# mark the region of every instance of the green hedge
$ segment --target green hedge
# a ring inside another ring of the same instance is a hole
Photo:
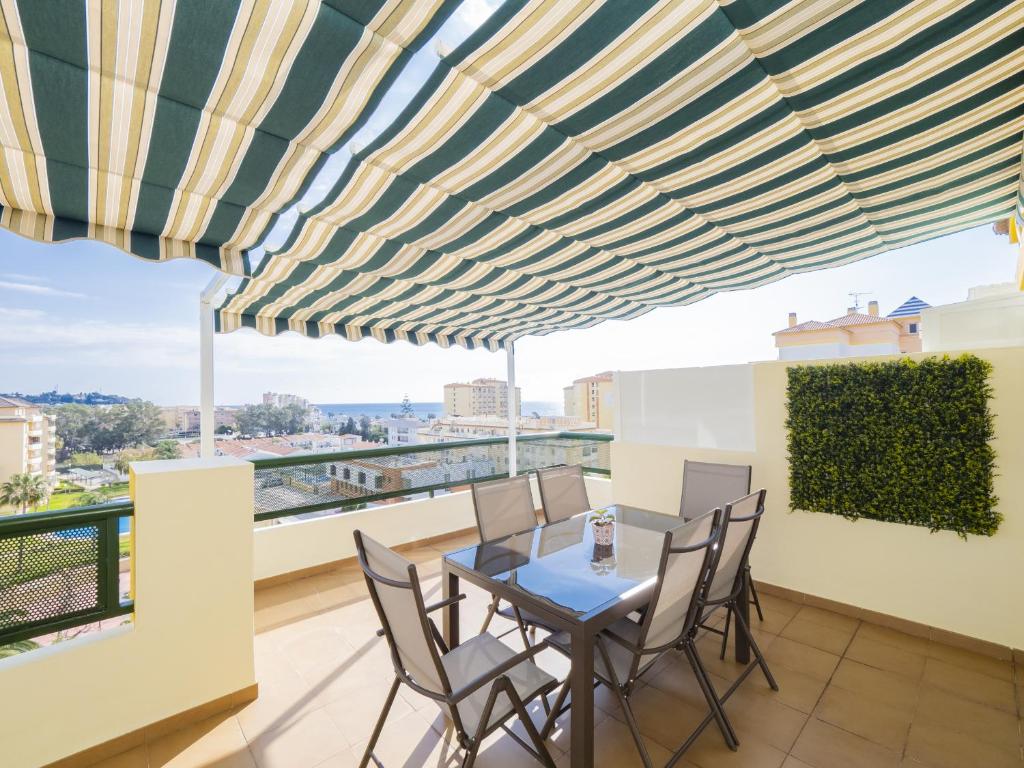
[[[791,509],[914,525],[966,534],[993,535],[1001,520],[993,493],[993,419],[988,407],[991,391],[988,381],[991,365],[974,355],[964,355],[956,359],[944,358],[794,367],[788,368],[788,441],[790,472]]]

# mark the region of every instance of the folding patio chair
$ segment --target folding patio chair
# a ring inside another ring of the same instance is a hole
[[[727,745],[734,750],[738,742],[697,652],[695,644],[705,589],[710,585],[716,556],[714,547],[723,529],[724,514],[720,508],[694,520],[683,523],[665,533],[661,552],[655,589],[642,621],[638,624],[626,618],[619,619],[596,637],[595,674],[599,682],[609,687],[616,695],[644,765],[651,767],[651,759],[640,734],[630,700],[637,681],[664,653],[678,649],[685,655],[708,704],[709,715],[686,739],[674,754],[668,765],[674,764],[712,720],[716,722]],[[546,738],[563,709],[567,688],[562,687],[540,734]],[[549,638],[549,644],[571,658],[572,647],[568,633],[560,632]]]
[[[684,460],[684,471],[679,513],[682,518],[689,519],[703,514],[715,508],[725,508],[726,504],[749,494],[751,482],[751,466]],[[764,620],[762,609],[750,573],[748,564],[746,573],[750,595],[760,621]]]
[[[525,707],[537,697],[543,698],[558,686],[558,681],[531,662],[547,643],[542,643],[517,654],[492,635],[484,633],[449,650],[429,614],[466,597],[459,595],[429,606],[425,606],[415,565],[357,530],[354,535],[359,559],[370,595],[382,625],[380,633],[386,638],[394,665],[395,677],[360,763],[360,768],[366,768],[371,759],[380,767],[374,749],[400,685],[404,684],[435,702],[452,722],[459,744],[465,751],[462,767],[472,768],[483,739],[500,727],[547,768],[554,768],[554,764]],[[519,718],[532,746],[506,726],[506,722],[514,716]]]
[[[550,523],[571,517],[590,510],[590,506],[581,465],[563,466],[537,470],[537,476],[543,510],[546,521]]]
[[[514,477],[476,483],[471,486],[471,492],[477,525],[482,544],[535,528],[538,524],[528,475],[519,475]],[[531,645],[526,633],[527,623],[519,609],[514,606],[500,607],[500,599],[495,594],[492,598],[480,632],[486,632],[494,615],[497,614],[516,622],[525,645]]]

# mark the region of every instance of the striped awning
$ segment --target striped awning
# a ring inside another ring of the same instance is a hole
[[[1010,215],[1018,199],[1024,123],[1024,4],[1018,0],[630,0],[507,0],[485,24],[444,60],[394,124],[357,154],[322,203],[302,214],[284,245],[271,253],[218,311],[221,332],[249,326],[269,335],[285,331],[496,348],[517,337],[635,317],[655,307],[687,305],[718,292],[759,286],[791,274],[834,266]]]
[[[458,3],[451,0],[0,0],[0,81],[5,102],[0,114],[0,198],[2,226],[47,242],[89,236],[148,259],[201,258],[232,274],[248,273],[245,251],[261,241],[279,213],[301,197],[329,154],[359,129],[406,61],[407,51],[428,38]]]

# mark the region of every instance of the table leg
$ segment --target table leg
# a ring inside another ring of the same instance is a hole
[[[572,632],[572,658],[570,691],[571,695],[571,746],[570,755],[572,768],[591,768],[594,764],[594,650],[593,637],[581,627]]]
[[[443,638],[449,649],[459,646],[459,601],[443,608]],[[446,565],[443,565],[442,576],[442,598],[446,599],[459,594],[459,578],[456,574],[449,571]]]
[[[734,622],[733,631],[735,654],[735,661],[746,665],[750,660],[750,650],[748,641],[745,634],[741,631],[738,622]],[[746,577],[744,577],[739,595],[737,599],[735,608],[743,620],[745,626],[750,627],[750,604],[749,585]]]

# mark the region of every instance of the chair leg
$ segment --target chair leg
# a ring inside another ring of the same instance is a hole
[[[772,690],[778,691],[779,687],[769,669],[765,659],[758,646],[749,628],[737,610],[736,615],[736,624],[738,629],[744,633],[755,656],[756,660]]]
[[[604,645],[600,638],[595,638],[595,644],[599,651],[609,676],[609,681],[621,707],[645,768],[653,768],[653,764],[642,738],[635,717],[628,699],[624,694],[622,688],[617,679],[610,658]]]
[[[540,732],[540,736],[544,741],[548,738],[553,728],[562,708],[570,688],[570,680],[567,678],[557,695],[554,703]]]
[[[731,605],[726,605],[726,617],[722,639],[720,654],[720,660],[724,660],[727,648],[728,639],[729,635],[730,623],[732,615],[732,609]]]
[[[499,597],[494,595],[488,608],[486,616],[481,628],[479,634],[486,632],[493,617],[498,607]]]
[[[760,622],[764,622],[764,617],[757,592],[751,574],[749,565],[747,569],[748,590],[752,601],[754,605]]]
[[[476,732],[472,738],[471,743],[462,761],[462,768],[472,768],[475,762],[480,745],[486,732],[499,691],[504,687],[507,677],[501,676],[492,685],[478,724]]]
[[[537,730],[523,702],[511,682],[509,680],[505,686],[507,694],[521,722],[536,750],[545,768],[556,768],[544,741]]]
[[[684,652],[690,664],[699,685],[717,724],[725,742],[730,749],[734,751],[738,748],[739,740],[724,710],[723,706],[716,693],[706,670],[695,648],[691,643],[687,642],[684,648]]]
[[[392,706],[400,684],[400,679],[396,676],[390,690],[386,700],[360,763],[360,768],[366,768],[373,755],[373,750],[381,732],[389,712]]]

